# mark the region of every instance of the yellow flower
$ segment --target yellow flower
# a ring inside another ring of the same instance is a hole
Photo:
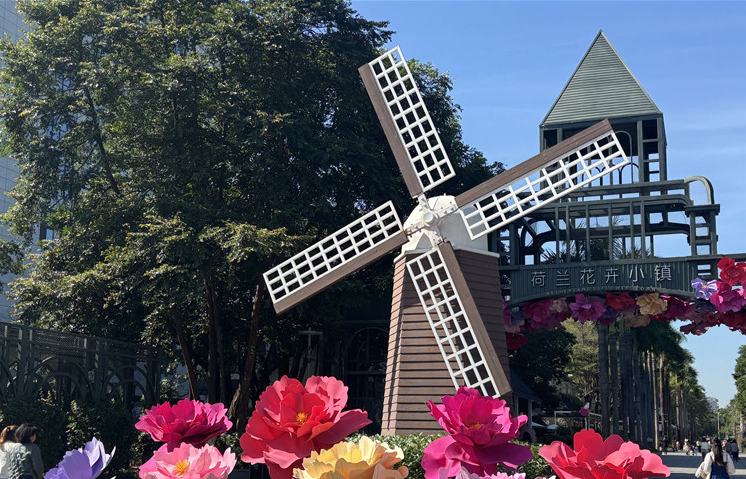
[[[366,436],[362,436],[357,443],[350,441],[337,443],[332,448],[316,452],[312,452],[310,457],[303,460],[303,469],[295,469],[292,476],[296,479],[404,479],[408,473],[408,469],[404,466],[394,468],[395,464],[400,463],[404,456],[402,450],[398,447],[392,449],[387,444],[374,441]]]
[[[637,304],[639,307],[641,314],[653,316],[661,314],[667,310],[667,302],[661,298],[658,293],[650,293],[648,294],[642,295],[637,298]]]

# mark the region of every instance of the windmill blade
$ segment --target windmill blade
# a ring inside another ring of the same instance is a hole
[[[413,77],[399,47],[397,46],[359,69],[362,79],[411,196],[415,198],[456,175]]]
[[[475,239],[501,228],[533,211],[546,205],[630,163],[608,120],[603,120],[524,162],[467,191],[455,199],[471,239]]]
[[[510,384],[493,346],[450,243],[444,242],[407,262],[407,268],[427,317],[446,365],[455,387],[464,385],[478,389],[485,395],[490,396],[504,395],[510,391]]]
[[[314,295],[322,290],[407,242],[407,238],[392,202],[389,201],[263,274],[277,314],[281,313]]]

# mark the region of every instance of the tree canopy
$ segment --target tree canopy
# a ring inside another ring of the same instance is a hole
[[[386,24],[361,18],[345,1],[308,2],[297,0],[125,0],[107,3],[88,0],[27,0],[19,5],[33,29],[17,43],[2,42],[5,67],[0,75],[0,113],[6,150],[19,162],[20,177],[12,195],[16,202],[6,216],[14,231],[29,240],[34,225],[43,224],[57,232],[58,239],[43,244],[40,254],[32,256],[30,273],[13,284],[17,318],[37,325],[146,343],[181,356],[188,369],[193,393],[200,379],[207,378],[209,400],[232,402],[239,417],[269,371],[288,372],[288,360],[300,340],[298,332],[311,327],[322,329],[372,303],[390,301],[390,261],[384,260],[280,318],[275,316],[264,297],[260,274],[280,259],[390,199],[404,216],[412,205],[356,69],[377,56],[391,36]],[[452,194],[479,183],[500,169],[462,141],[458,107],[450,96],[451,80],[430,64],[411,62],[425,100],[459,176],[446,186]],[[240,375],[239,387],[230,383],[232,374]]]

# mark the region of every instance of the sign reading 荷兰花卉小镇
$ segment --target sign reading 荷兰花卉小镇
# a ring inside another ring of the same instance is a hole
[[[529,300],[551,297],[571,296],[578,292],[603,292],[624,291],[657,292],[681,295],[693,295],[691,281],[698,276],[697,265],[702,263],[701,259],[694,261],[690,258],[640,258],[624,260],[577,263],[558,263],[534,265],[522,265],[515,268],[506,267],[504,272],[510,277],[510,300],[513,305]]]

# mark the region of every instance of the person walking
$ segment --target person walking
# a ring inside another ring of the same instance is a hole
[[[704,479],[730,479],[731,475],[735,474],[735,466],[730,454],[723,450],[722,442],[716,438],[711,442],[711,449],[705,457],[703,462],[697,470],[694,476]]]
[[[0,479],[8,479],[8,466],[11,450],[15,445],[14,436],[17,426],[13,425],[9,425],[0,431]]]
[[[30,424],[22,424],[15,432],[15,440],[17,444],[12,449],[8,466],[8,479],[42,479],[44,474],[44,468],[40,449],[36,442],[38,438],[38,429]]]
[[[700,443],[700,451],[702,455],[702,459],[704,460],[709,452],[710,452],[710,442],[705,438],[703,438]]]

